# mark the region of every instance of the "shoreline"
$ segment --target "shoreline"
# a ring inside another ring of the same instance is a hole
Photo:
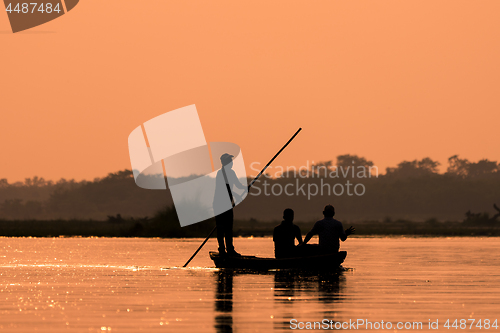
[[[0,237],[94,237],[127,238],[131,237],[146,238],[203,238],[207,236],[216,224],[213,219],[181,228],[177,222],[166,219],[136,220],[131,219],[118,221],[72,220],[52,220],[48,221],[36,220],[0,220]],[[351,237],[384,237],[391,236],[424,237],[494,237],[500,236],[500,222],[441,222],[434,220],[429,220],[425,222],[417,222],[401,220],[395,221],[388,220],[384,221],[343,222],[344,229],[352,225],[356,228],[356,233]],[[280,222],[261,222],[253,220],[249,221],[235,220],[234,225],[234,237],[271,237],[274,228]],[[312,228],[314,222],[300,222],[293,222],[300,227],[303,237]]]

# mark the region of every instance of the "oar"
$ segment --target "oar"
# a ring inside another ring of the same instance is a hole
[[[288,141],[274,156],[266,165],[262,170],[254,179],[248,186],[248,191],[269,166],[277,157],[289,144],[297,135],[302,129],[303,128],[299,128],[297,131]],[[215,226],[199,247],[184,265],[183,267],[186,267],[198,253],[206,243],[215,231],[217,227]],[[234,208],[234,203],[233,206]]]

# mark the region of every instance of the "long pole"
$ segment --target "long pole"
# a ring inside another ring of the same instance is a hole
[[[298,134],[302,129],[303,128],[299,128],[295,133],[286,143],[274,156],[266,165],[262,170],[252,181],[248,186],[248,191],[269,166],[277,157],[289,144]],[[210,233],[205,239],[199,247],[189,259],[182,267],[186,267],[199,252],[209,239],[215,231],[217,227],[214,227]]]
[[[258,179],[265,171],[269,166],[277,157],[289,144],[298,134],[302,129],[303,128],[299,128],[296,132],[288,141],[274,156],[267,164],[262,170],[254,179],[248,186],[248,191]]]

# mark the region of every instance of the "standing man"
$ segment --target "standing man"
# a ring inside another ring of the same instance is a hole
[[[331,205],[326,205],[323,212],[324,219],[317,222],[305,237],[303,244],[305,244],[315,235],[319,235],[319,245],[312,252],[317,255],[319,254],[334,253],[339,251],[340,245],[339,239],[344,242],[349,235],[355,232],[355,230],[352,226],[344,231],[343,226],[341,222],[333,218],[335,214],[335,208]],[[312,245],[308,245],[310,248]]]
[[[234,250],[233,241],[233,220],[234,216],[233,211],[233,207],[235,206],[232,188],[234,186],[241,190],[247,190],[247,186],[240,183],[235,173],[232,169],[233,164],[232,160],[234,156],[226,153],[220,157],[222,168],[217,172],[216,179],[215,192],[213,204],[214,211],[216,215],[215,217],[217,230],[217,237],[219,249],[219,255],[238,256],[242,256]]]

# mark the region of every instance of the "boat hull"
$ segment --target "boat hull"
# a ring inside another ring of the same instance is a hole
[[[243,256],[239,257],[225,256],[220,256],[218,252],[210,252],[210,258],[214,261],[216,268],[229,268],[246,269],[259,270],[282,269],[289,269],[328,270],[337,269],[344,261],[347,255],[347,251],[340,251],[337,253],[313,256],[290,258],[282,258],[278,259],[274,258],[264,258],[252,256]]]

